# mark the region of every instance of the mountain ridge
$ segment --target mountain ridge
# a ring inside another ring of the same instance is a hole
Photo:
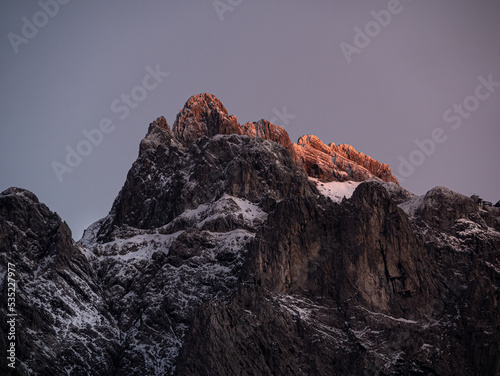
[[[342,374],[365,375],[500,375],[500,207],[483,207],[475,200],[439,186],[418,197],[402,188],[383,165],[346,145],[326,145],[314,136],[305,136],[293,145],[284,129],[263,120],[241,126],[214,96],[203,94],[189,98],[171,130],[164,116],[154,120],[140,144],[138,157],[131,167],[108,215],[90,226],[77,244],[72,240],[69,227],[30,192],[16,187],[0,193],[0,275],[5,276],[8,263],[16,265],[17,291],[16,369],[12,372],[3,356],[0,365],[3,374],[74,375],[323,375]],[[7,282],[1,278],[0,351],[6,351],[6,322]]]
[[[250,122],[240,125],[235,115],[229,115],[227,110],[219,99],[211,94],[204,93],[191,96],[178,114],[172,128],[172,133],[184,146],[188,146],[202,136],[212,137],[217,134],[238,134],[262,138],[279,143],[289,151],[299,166],[303,165],[309,176],[317,177],[322,181],[344,181],[349,180],[362,181],[371,177],[375,177],[388,182],[399,184],[396,178],[392,175],[390,167],[386,164],[381,163],[362,153],[358,153],[351,145],[343,144],[337,146],[332,143],[326,145],[317,137],[313,135],[307,135],[300,137],[297,143],[292,143],[288,134],[284,128],[273,124],[266,120],[262,119],[256,122]]]

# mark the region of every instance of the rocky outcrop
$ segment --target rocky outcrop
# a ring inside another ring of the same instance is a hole
[[[241,129],[234,115],[229,116],[227,110],[220,101],[213,94],[198,94],[190,98],[185,104],[182,110],[179,112],[173,125],[173,132],[175,136],[183,145],[188,147],[202,136],[206,136],[211,137],[217,134],[242,134]]]
[[[309,176],[326,182],[331,181],[344,181],[348,180],[363,181],[373,177],[389,182],[398,183],[397,179],[392,175],[390,167],[386,164],[381,163],[362,153],[357,152],[352,146],[344,144],[337,146],[332,143],[326,146],[318,137],[311,135],[301,137],[296,145],[292,143],[286,130],[263,119],[258,121],[239,125],[234,115],[228,115],[228,111],[216,97],[211,94],[199,94],[191,97],[186,103],[178,115],[173,126],[173,134],[183,146],[188,147],[201,137],[205,136],[211,137],[217,134],[241,134],[265,139],[278,143],[287,149],[299,167],[303,167]]]
[[[266,199],[280,200],[291,195],[309,195],[316,189],[308,182],[306,174],[295,167],[289,153],[281,145],[259,138],[249,138],[248,136],[220,135],[209,139],[205,137],[201,138],[188,149],[169,139],[170,144],[159,144],[156,150],[149,149],[138,158],[129,172],[125,184],[114,203],[110,215],[105,219],[102,227],[98,230],[99,238],[109,240],[113,229],[125,225],[144,229],[166,225],[186,210],[194,209],[205,203],[216,201],[225,194],[245,198],[252,202],[260,202]],[[158,128],[153,128],[157,133],[162,131]]]
[[[277,143],[283,146],[291,155],[294,160],[295,158],[295,154],[293,146],[288,134],[284,128],[273,124],[266,120],[262,119],[254,123],[253,122],[249,122],[243,125],[242,126],[243,134],[247,135],[251,137],[257,137],[272,141]]]
[[[13,374],[22,375],[51,375],[66,374],[67,370],[76,369],[88,375],[112,374],[114,359],[117,355],[118,341],[107,302],[102,298],[102,288],[86,258],[73,241],[68,227],[57,214],[52,212],[31,192],[17,188],[10,188],[0,194],[0,250],[1,300],[2,308],[0,330],[0,348],[6,354],[7,326],[7,282],[5,276],[8,264],[13,265],[16,283],[15,305],[16,369],[8,368],[6,356],[2,356],[0,361],[1,373],[5,375]]]
[[[342,144],[337,146],[333,143],[326,145],[317,137],[313,135],[300,137],[297,144],[293,144],[297,160],[303,164],[308,175],[325,182],[332,181],[363,181],[374,177],[386,182],[391,182],[399,184],[396,178],[392,175],[390,167],[386,164],[381,163],[366,155],[358,152],[351,146],[346,144]]]
[[[172,142],[176,144],[178,148],[182,148],[181,147],[180,143],[175,139],[172,131],[171,131],[167,121],[162,115],[149,125],[148,131],[146,135],[140,143],[139,156],[146,154],[150,151],[155,152],[157,148],[161,145],[165,147],[170,147],[172,144]]]
[[[417,263],[421,267],[425,252],[422,243],[415,235],[405,214],[391,199],[385,189],[378,182],[362,183],[354,193],[353,198],[339,206],[321,197],[296,198],[280,201],[268,216],[269,226],[264,226],[249,251],[253,252],[246,270],[252,283],[280,293],[300,294],[306,290],[309,298],[321,296],[343,301],[353,300],[371,310],[401,315],[401,306],[409,297],[416,308],[423,309],[428,303],[427,285],[421,274],[426,270],[418,270]]]

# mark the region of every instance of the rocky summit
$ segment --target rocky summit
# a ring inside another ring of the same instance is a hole
[[[0,373],[7,375],[188,375],[193,376],[244,375],[500,375],[500,209],[439,186],[419,197],[401,187],[388,166],[346,145],[325,144],[313,135],[303,136],[294,144],[284,129],[265,120],[240,124],[214,95],[201,94],[191,97],[177,116],[171,129],[163,116],[151,123],[134,162],[109,214],[88,227],[80,241],[73,242],[69,227],[31,192],[12,187],[0,194],[0,290],[1,294]],[[15,368],[9,358],[12,311],[15,315]],[[15,308],[9,302],[9,276],[16,279]]]

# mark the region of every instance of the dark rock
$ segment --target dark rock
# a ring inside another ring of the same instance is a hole
[[[312,198],[281,201],[273,212],[251,247],[238,293],[229,304],[212,303],[203,305],[197,313],[178,359],[177,375],[240,374],[326,375],[337,374],[480,374],[497,375],[499,368],[499,336],[495,329],[500,322],[499,312],[494,307],[499,294],[487,292],[487,281],[496,281],[492,268],[484,275],[480,263],[465,261],[471,256],[459,249],[449,249],[445,258],[436,253],[434,240],[425,243],[420,235],[414,231],[405,213],[398,207],[379,183],[366,183],[360,185],[350,201],[337,205]],[[471,253],[486,249],[489,255],[487,265],[498,265],[499,233],[476,244]]]
[[[113,205],[109,220],[99,231],[100,237],[108,239],[115,226],[127,225],[139,228],[159,227],[168,224],[187,209],[195,209],[201,204],[218,200],[225,194],[245,198],[252,202],[260,202],[266,194],[276,200],[293,195],[307,195],[316,190],[308,181],[304,173],[296,168],[289,153],[281,145],[259,138],[252,139],[244,136],[229,135],[200,139],[186,151],[175,146],[166,149],[160,144],[155,152],[151,151],[140,155],[129,172],[125,184]]]
[[[0,194],[0,268],[2,277],[0,295],[2,307],[1,339],[6,341],[7,325],[6,321],[8,284],[4,276],[8,265],[13,266],[17,288],[15,297],[16,343],[16,374],[25,375],[32,374],[47,375],[62,374],[71,369],[78,374],[98,375],[113,372],[113,364],[117,349],[117,340],[113,332],[113,323],[106,303],[102,298],[102,290],[91,267],[72,239],[68,226],[54,213],[41,203],[33,193],[19,188],[10,188]],[[3,355],[0,361],[1,373],[7,375],[13,370],[6,366],[7,358]],[[1,342],[2,353],[6,354],[6,342]]]

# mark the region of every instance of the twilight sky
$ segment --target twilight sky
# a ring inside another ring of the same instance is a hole
[[[500,2],[496,0],[353,0],[315,1],[280,0],[266,1],[234,0],[151,1],[111,0],[106,1],[42,0],[38,1],[3,1],[0,6],[0,107],[0,192],[12,185],[29,189],[69,224],[77,241],[87,226],[107,214],[126,177],[150,122],[164,114],[171,127],[179,110],[191,95],[202,92],[214,93],[241,123],[265,118],[285,127],[294,142],[303,134],[315,134],[325,142],[348,143],[364,153],[390,165],[404,187],[419,195],[439,184],[469,196],[475,193],[494,203],[500,199],[498,164],[500,155]],[[65,162],[70,149],[85,156],[72,156]],[[59,166],[59,178],[53,165]]]

